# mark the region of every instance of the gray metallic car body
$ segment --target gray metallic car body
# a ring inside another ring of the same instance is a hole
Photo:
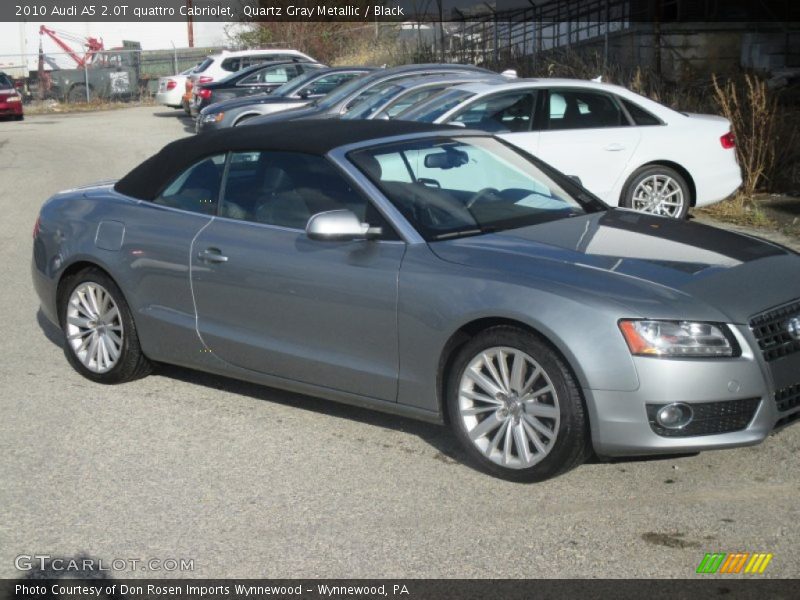
[[[374,204],[400,234],[400,241],[317,242],[308,238],[303,231],[192,213],[130,198],[104,185],[60,192],[43,206],[31,270],[44,315],[57,324],[57,285],[64,275],[88,263],[101,267],[115,279],[132,310],[144,354],[152,359],[433,422],[443,422],[442,382],[451,346],[465,333],[490,324],[514,323],[541,333],[559,350],[575,373],[588,408],[593,446],[600,455],[633,455],[704,450],[760,443],[777,425],[800,415],[800,405],[780,414],[773,399],[776,391],[799,382],[800,351],[768,364],[748,323],[756,314],[800,299],[800,256],[772,243],[692,223],[678,222],[624,210],[610,210],[497,233],[428,243],[347,157],[349,151],[386,142],[443,134],[432,132],[364,142],[334,149],[326,155]],[[722,359],[666,359],[632,356],[616,324],[622,317],[726,322],[741,348],[741,355]],[[758,410],[745,430],[722,434],[674,438],[657,436],[648,423],[645,407],[648,402],[707,402],[759,397]],[[197,248],[222,246],[231,260],[218,269],[196,260]],[[487,134],[447,131],[449,137]]]

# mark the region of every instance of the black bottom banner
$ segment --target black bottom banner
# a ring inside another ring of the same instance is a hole
[[[713,578],[686,580],[561,580],[555,579],[533,580],[366,580],[208,579],[114,579],[110,577],[89,579],[30,579],[0,580],[0,598],[81,600],[85,599],[130,600],[208,600],[251,599],[294,600],[353,599],[366,600],[390,598],[394,600],[487,599],[532,599],[541,600],[567,598],[574,599],[654,600],[709,599],[713,598],[767,600],[794,599],[798,597],[798,580]]]

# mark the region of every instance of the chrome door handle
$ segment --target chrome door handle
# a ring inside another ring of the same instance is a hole
[[[199,252],[197,256],[200,260],[211,263],[223,263],[228,261],[228,257],[221,254],[219,250],[214,248],[210,248]]]
[[[615,152],[617,151],[621,151],[625,149],[625,146],[621,144],[617,143],[613,143],[604,147],[604,150],[609,151]]]

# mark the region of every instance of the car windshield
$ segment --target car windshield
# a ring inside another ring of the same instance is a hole
[[[455,89],[448,89],[430,98],[422,104],[413,105],[407,110],[402,112],[396,116],[397,119],[431,123],[450,110],[475,95],[474,93],[463,90]]]
[[[194,69],[193,73],[201,73],[205,71],[214,61],[213,57],[208,57],[203,61]]]
[[[402,92],[405,88],[400,85],[392,84],[379,90],[374,93],[369,95],[363,100],[357,103],[347,114],[342,117],[344,119],[366,119],[376,111],[382,105]]]
[[[236,79],[243,78],[252,73],[272,65],[257,64],[234,72],[220,79],[216,82],[221,84],[230,82]]]
[[[3,73],[0,73],[0,89],[13,89],[13,84],[9,77]]]
[[[349,96],[354,92],[377,79],[382,73],[377,74],[368,74],[357,77],[343,85],[324,97],[313,102],[313,105],[325,108],[330,108]]]
[[[309,82],[319,78],[325,77],[330,72],[324,71],[321,73],[318,71],[310,71],[288,81],[272,91],[271,96],[281,97],[290,95],[307,84]]]
[[[427,241],[433,241],[518,228],[605,209],[605,205],[593,197],[568,193],[556,179],[563,178],[495,138],[484,136],[464,136],[453,138],[423,138],[355,151],[347,156],[384,194],[413,225]]]

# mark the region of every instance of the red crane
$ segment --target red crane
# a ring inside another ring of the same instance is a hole
[[[73,59],[80,69],[93,61],[96,54],[104,50],[103,41],[93,37],[84,38],[64,32],[58,32],[41,25],[39,30],[40,36],[47,35],[67,54]],[[80,56],[76,51],[65,42],[62,38],[78,43],[86,48],[84,55]]]

